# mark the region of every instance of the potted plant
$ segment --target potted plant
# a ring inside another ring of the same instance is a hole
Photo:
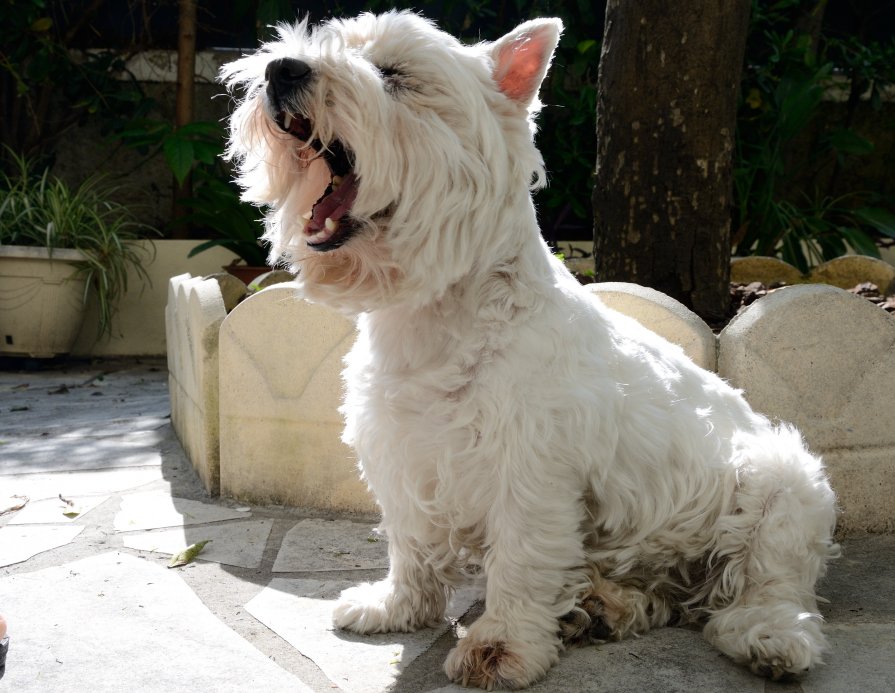
[[[223,247],[238,256],[231,264],[222,268],[248,285],[255,277],[272,269],[268,264],[267,251],[258,238],[262,213],[254,206],[241,200],[237,186],[230,179],[233,174],[221,159],[225,149],[226,134],[220,123],[211,121],[194,121],[176,128],[167,122],[148,118],[134,119],[120,134],[124,143],[148,158],[158,153],[162,154],[178,185],[191,192],[176,200],[181,211],[172,222],[172,230],[185,226],[189,227],[188,235],[209,238],[190,250],[189,257],[215,247]]]
[[[148,281],[144,263],[152,259],[152,247],[135,241],[156,230],[148,225],[136,222],[128,208],[112,199],[115,189],[94,175],[74,189],[47,171],[37,174],[23,157],[12,155],[15,167],[14,174],[0,174],[0,313],[2,320],[0,331],[0,354],[43,358],[68,353],[81,329],[88,296],[96,297],[99,311],[98,337],[110,336],[116,302],[127,289],[129,270]]]
[[[190,257],[210,248],[221,246],[233,252],[239,258],[223,268],[248,285],[254,278],[272,269],[268,264],[267,251],[258,240],[258,234],[261,227],[259,210],[250,204],[241,201],[234,185],[223,176],[202,175],[192,197],[180,201],[191,212],[187,217],[199,228],[209,230],[215,237],[198,245],[189,252]]]

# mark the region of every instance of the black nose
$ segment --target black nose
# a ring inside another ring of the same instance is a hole
[[[267,66],[265,73],[269,88],[273,88],[279,95],[285,96],[298,89],[309,79],[311,72],[311,67],[306,63],[300,60],[291,58],[284,58],[271,61]]]

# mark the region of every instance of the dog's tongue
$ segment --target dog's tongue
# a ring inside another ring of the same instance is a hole
[[[350,209],[357,195],[357,180],[355,174],[351,172],[343,178],[331,193],[319,200],[313,209],[312,225],[316,224],[322,226],[327,218],[337,221]]]
[[[305,232],[309,237],[309,241],[315,243],[322,243],[329,239],[335,232],[342,217],[350,210],[358,191],[357,178],[354,172],[350,172],[335,186],[333,191],[316,202],[312,209],[312,216],[306,227]]]
[[[335,176],[326,160],[310,148],[305,148],[300,151],[301,166],[306,170],[294,194],[296,206],[305,221],[303,231],[307,242],[312,245],[326,243],[337,233],[341,219],[350,211],[358,192],[358,180],[354,172],[349,172],[343,177]]]

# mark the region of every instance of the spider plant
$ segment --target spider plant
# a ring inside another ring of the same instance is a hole
[[[128,289],[128,271],[132,270],[145,281],[149,281],[144,265],[153,259],[154,246],[135,243],[139,239],[157,233],[153,227],[135,220],[129,208],[113,200],[116,187],[110,185],[100,176],[92,176],[74,188],[45,170],[36,174],[25,158],[11,153],[14,163],[14,172],[0,174],[0,244],[43,247],[51,257],[55,249],[69,248],[80,251],[85,259],[73,263],[77,275],[85,279],[85,302],[91,293],[97,298],[99,312],[98,336],[111,336],[112,320],[117,302]]]

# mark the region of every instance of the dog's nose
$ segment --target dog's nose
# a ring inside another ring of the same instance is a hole
[[[291,58],[282,58],[270,62],[266,67],[265,76],[268,82],[278,93],[285,95],[301,87],[303,83],[307,81],[311,72],[311,67],[306,63],[300,60]]]

